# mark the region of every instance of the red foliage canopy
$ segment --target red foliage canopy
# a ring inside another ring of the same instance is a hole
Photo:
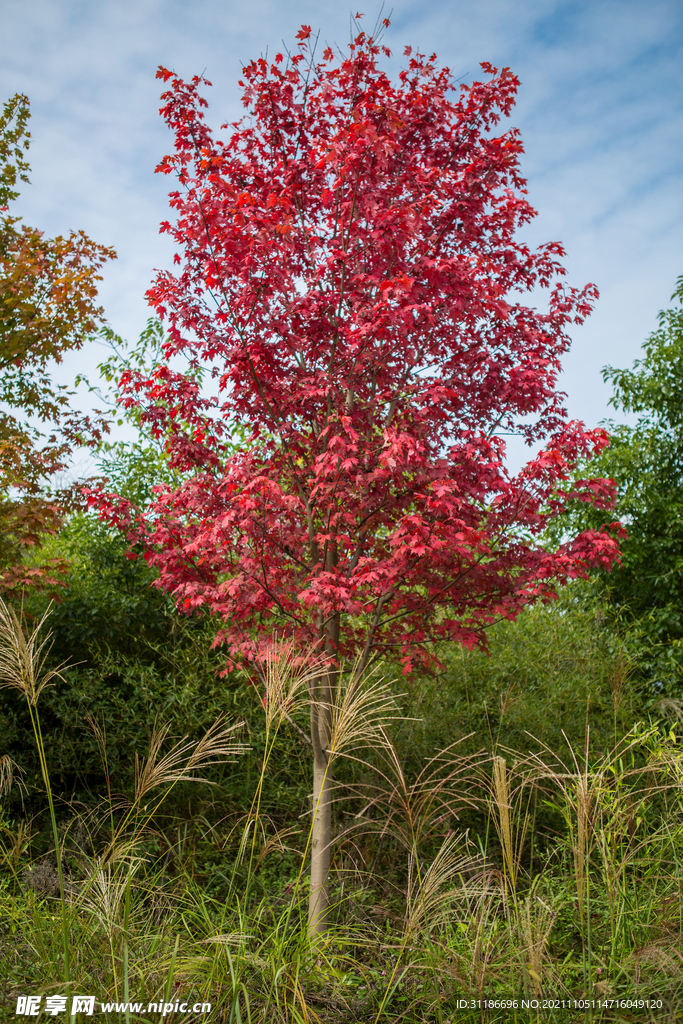
[[[518,131],[494,132],[513,104],[519,80],[508,70],[482,65],[487,80],[457,87],[450,72],[422,54],[411,55],[396,85],[378,68],[379,46],[361,33],[343,59],[328,50],[316,61],[305,25],[294,56],[255,60],[243,70],[246,118],[217,140],[204,121],[201,77],[187,83],[162,68],[158,74],[168,85],[162,111],[175,136],[175,150],[157,169],[178,176],[181,189],[170,194],[176,221],[162,225],[179,246],[177,275],[160,271],[148,297],[168,325],[167,363],[148,376],[127,372],[121,382],[125,403],[138,403],[186,477],[182,487],[160,491],[144,514],[110,496],[102,511],[144,539],[161,583],[186,610],[205,607],[220,616],[231,657],[255,657],[276,635],[370,657],[400,653],[407,668],[430,640],[451,639],[469,646],[485,643],[485,627],[586,572],[591,563],[611,564],[618,552],[609,533],[592,531],[550,552],[539,541],[549,521],[576,497],[608,507],[613,494],[609,480],[571,482],[576,460],[605,446],[606,433],[567,420],[556,381],[570,323],[581,323],[598,292],[564,287],[560,243],[533,250],[514,236],[534,216],[518,166],[522,145]],[[504,434],[512,431],[545,445],[516,476],[506,472]],[[216,387],[202,391],[193,375],[174,370],[179,353],[212,370]],[[547,313],[522,304],[520,295],[540,286],[549,292]],[[242,449],[230,443],[235,422],[247,432]]]

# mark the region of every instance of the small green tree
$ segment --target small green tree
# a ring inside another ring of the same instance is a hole
[[[622,542],[622,561],[610,573],[601,573],[603,585],[615,610],[636,617],[651,646],[646,666],[658,685],[672,686],[683,670],[683,429],[683,276],[679,277],[672,300],[676,305],[659,313],[657,329],[645,340],[643,356],[629,369],[604,368],[603,377],[615,387],[611,403],[615,409],[639,416],[635,426],[611,422],[607,425],[611,435],[610,446],[591,463],[590,472],[611,477],[618,484],[618,500],[614,515],[626,528],[628,535]],[[605,514],[583,505],[570,513],[573,526],[594,527],[603,525]]]

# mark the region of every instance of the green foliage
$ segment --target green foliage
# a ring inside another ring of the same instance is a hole
[[[117,426],[127,425],[135,431],[135,440],[101,441],[97,453],[97,462],[108,487],[138,508],[143,508],[154,498],[154,487],[177,488],[185,475],[172,465],[162,437],[156,435],[153,423],[144,419],[139,408],[133,405],[126,406],[121,403],[117,385],[122,377],[140,373],[149,377],[159,365],[164,365],[163,350],[167,340],[160,320],[151,317],[136,342],[130,345],[105,324],[100,330],[99,337],[109,351],[107,358],[98,364],[100,384],[94,386],[85,375],[79,375],[76,383],[85,383],[101,402],[117,413]],[[245,426],[235,423],[228,430],[233,450],[243,450],[251,443]],[[197,364],[188,367],[187,376],[201,387],[205,376],[205,369]]]
[[[25,156],[30,144],[30,134],[27,129],[30,112],[28,96],[17,94],[4,104],[0,120],[0,208],[7,206],[9,202],[15,200],[19,194],[15,187],[19,179],[28,184],[28,172],[30,168]]]
[[[10,593],[28,585],[54,585],[57,564],[34,565],[24,572],[22,553],[37,544],[38,538],[58,526],[61,511],[73,503],[72,489],[50,492],[49,478],[66,467],[74,447],[97,444],[109,425],[99,416],[82,416],[73,411],[74,390],[54,384],[52,368],[67,352],[81,348],[92,335],[104,313],[96,303],[100,267],[115,256],[114,251],[91,241],[82,231],[51,239],[8,213],[6,203],[18,199],[17,183],[28,180],[25,154],[30,138],[27,127],[30,114],[28,97],[18,94],[6,103],[0,115],[0,589]]]
[[[658,314],[659,328],[649,336],[643,347],[646,357],[635,362],[632,370],[623,370],[605,366],[604,379],[613,381],[615,391],[612,401],[612,405],[625,411],[644,414],[644,421],[672,429],[683,426],[683,308],[673,307]],[[683,275],[680,276],[671,299],[676,300],[683,306]]]
[[[130,785],[131,765],[144,750],[155,722],[164,720],[175,735],[201,736],[220,713],[247,721],[250,748],[238,777],[230,766],[208,772],[215,789],[208,791],[202,812],[210,817],[239,816],[257,784],[259,763],[264,755],[261,699],[241,672],[224,677],[225,658],[211,647],[215,625],[203,616],[181,617],[168,597],[153,586],[155,575],[142,558],[130,558],[126,540],[92,515],[74,515],[58,536],[45,541],[41,555],[67,560],[71,569],[49,620],[53,636],[52,663],[70,662],[63,681],[43,694],[41,711],[43,735],[49,751],[53,786],[59,795],[58,816],[64,820],[74,799],[93,805],[105,784],[99,748],[87,719],[94,718],[105,732],[110,782],[121,793]],[[0,755],[8,754],[23,772],[28,792],[13,791],[13,811],[36,813],[44,806],[35,749],[25,741],[30,724],[24,703],[16,694],[0,692]],[[268,778],[263,797],[264,814],[281,820],[284,815],[297,815],[305,804],[304,766],[300,741],[293,735],[286,741],[288,773]],[[36,617],[46,608],[46,598],[38,593],[25,601],[25,611]],[[190,795],[183,785],[173,794],[173,812],[186,813]],[[221,891],[225,884],[213,879],[213,891]],[[205,860],[210,864],[214,853],[205,850]]]
[[[456,1018],[470,1024],[482,1019],[479,1000],[489,1000],[486,1020],[570,1023],[585,1009],[573,1000],[592,1000],[583,1019],[597,1022],[673,1020],[681,999],[683,766],[676,743],[660,730],[640,728],[603,756],[575,749],[560,759],[551,753],[474,759],[454,749],[439,756],[445,784],[422,795],[409,775],[403,788],[400,754],[391,743],[381,742],[379,752],[395,764],[396,785],[366,764],[372,801],[359,804],[355,826],[337,837],[333,874],[333,925],[325,937],[307,937],[301,847],[292,841],[291,826],[275,828],[254,803],[239,822],[170,824],[158,811],[176,784],[168,772],[156,771],[154,801],[139,780],[129,802],[105,793],[95,813],[78,811],[61,833],[68,899],[62,906],[73,986],[114,1002],[204,1001],[225,1021],[282,1024],[365,1022],[369,1024],[443,1024]],[[63,992],[63,951],[55,926],[55,878],[51,863],[14,824],[3,827],[0,920],[0,1019],[11,1018],[17,993]],[[533,797],[553,805],[562,825],[550,839],[541,863],[528,872],[520,854],[535,837],[526,812]],[[486,823],[477,837],[467,836],[456,817],[435,814],[435,804],[458,806],[461,782]],[[644,1000],[635,1016],[602,1006],[602,1000]],[[381,843],[390,846],[389,872],[378,873],[375,852]],[[551,999],[544,1016],[520,1009],[522,1000]],[[259,768],[260,781],[278,772],[279,758],[265,756]],[[436,847],[425,847],[418,837],[435,829]],[[211,891],[219,873],[226,878],[228,893]],[[208,836],[213,856],[203,860]],[[150,752],[145,763],[162,766]]]
[[[82,418],[79,422],[69,409],[73,392],[54,384],[50,376],[50,364],[61,361],[65,352],[80,348],[93,334],[104,313],[96,304],[98,273],[103,264],[116,255],[113,250],[94,243],[82,232],[72,232],[68,238],[47,239],[41,231],[24,225],[7,213],[6,203],[19,197],[15,187],[19,180],[27,181],[28,165],[23,155],[28,146],[29,103],[25,96],[17,95],[5,104],[0,120],[0,356],[2,412],[0,416],[0,470],[11,475],[11,484],[27,486],[61,463],[80,433],[82,441],[92,423]],[[35,422],[49,425],[51,433],[61,431],[61,443],[41,433]],[[23,466],[17,456],[24,459],[41,439],[28,464]],[[0,484],[7,486],[0,475]]]
[[[494,753],[501,747],[529,750],[583,748],[588,725],[595,751],[606,751],[615,743],[615,733],[625,733],[645,714],[638,685],[632,677],[639,646],[633,637],[621,638],[587,601],[581,587],[568,586],[558,601],[523,611],[514,622],[503,621],[491,629],[489,653],[450,648],[443,651],[445,671],[411,689],[406,705],[406,722],[402,727],[401,745],[421,758],[439,747],[472,734],[466,745],[472,750],[485,748]]]
[[[56,788],[62,793],[87,790],[91,781],[99,779],[101,771],[94,742],[86,727],[85,714],[102,716],[123,763],[131,764],[135,750],[145,743],[150,725],[164,707],[168,681],[154,675],[155,644],[171,641],[173,615],[169,600],[151,585],[154,578],[143,559],[129,559],[125,540],[99,522],[94,515],[74,515],[58,536],[46,539],[40,557],[67,561],[71,570],[51,617],[53,663],[70,662],[66,682],[45,693],[43,711],[44,736],[50,749]],[[9,693],[0,700],[0,721],[6,749],[33,779],[37,768],[30,748],[25,745],[26,713],[22,703]],[[45,608],[46,598],[36,594],[25,601],[26,610],[36,616]]]
[[[56,656],[63,660],[91,664],[106,653],[123,658],[139,657],[143,661],[150,661],[150,645],[167,640],[171,631],[172,605],[168,598],[153,586],[155,574],[143,559],[130,552],[125,538],[102,523],[92,514],[73,515],[59,535],[46,541],[41,554],[63,559],[69,566],[68,582],[55,609],[52,621]]]
[[[176,486],[181,478],[171,467],[162,443],[154,435],[148,424],[143,423],[139,411],[134,407],[125,408],[117,405],[116,386],[123,373],[145,372],[151,374],[160,361],[165,338],[160,320],[151,317],[135,344],[130,346],[107,325],[100,329],[100,339],[109,349],[109,356],[98,365],[100,380],[107,387],[94,386],[83,376],[79,377],[102,402],[116,410],[118,415],[117,426],[127,425],[136,431],[136,439],[132,441],[113,441],[103,440],[98,449],[98,464],[109,487],[113,487],[117,494],[139,507],[145,506],[152,499],[154,486]]]
[[[537,995],[659,997],[668,1008],[680,997],[678,962],[682,955],[680,911],[683,767],[669,726],[631,728],[642,710],[629,647],[570,590],[558,604],[537,607],[491,631],[491,654],[455,651],[440,676],[404,696],[406,712],[424,720],[387,725],[394,735],[339,771],[332,889],[334,920],[329,935],[312,946],[305,932],[306,886],[302,873],[309,822],[303,745],[285,720],[269,734],[259,691],[237,675],[220,677],[221,656],[209,649],[212,623],[180,619],[165,605],[153,610],[147,566],[126,559],[125,545],[94,519],[76,516],[60,540],[74,567],[71,590],[53,612],[56,642],[64,648],[83,632],[79,651],[90,659],[40,696],[41,725],[62,846],[70,970],[73,983],[103,999],[157,1001],[167,989],[218,1005],[226,1020],[290,1022],[316,1019],[329,1024],[347,1021],[447,1024],[459,999],[519,1000]],[[42,808],[44,791],[26,746],[13,693],[2,693],[4,748],[24,769],[26,827],[18,788],[6,797],[1,832],[0,941],[7,950],[0,973],[8,1014],[19,991],[61,991],[63,943],[54,926],[55,873]],[[204,775],[214,786],[168,781],[157,810],[135,785],[135,759],[146,758],[155,718],[196,742],[219,713],[248,722],[242,736],[251,749],[234,763],[208,766]],[[132,632],[102,620],[127,615]],[[577,1014],[558,1010],[547,1018],[565,1024]],[[515,1019],[503,1008],[488,1015],[493,1022]],[[102,617],[82,618],[88,601]],[[586,763],[586,722],[592,734]]]
[[[80,377],[105,404],[117,408],[119,414],[118,427],[126,423],[137,431],[137,441],[102,442],[97,456],[100,468],[115,493],[128,500],[138,508],[146,506],[153,499],[153,488],[157,486],[179,487],[185,475],[172,465],[163,438],[156,435],[153,422],[146,421],[137,405],[121,405],[117,386],[122,376],[141,374],[149,378],[158,366],[165,366],[163,354],[166,339],[161,321],[154,317],[149,319],[137,342],[131,346],[106,325],[100,331],[100,337],[109,349],[109,357],[98,365],[101,380],[108,386],[105,390],[90,385],[86,377]],[[229,451],[245,450],[252,442],[248,428],[237,422],[227,425],[225,443]],[[201,387],[206,375],[205,368],[194,362],[186,370],[186,377]],[[261,440],[267,435],[261,430]]]
[[[604,368],[604,378],[614,384],[613,407],[638,416],[635,426],[608,422],[611,438],[609,448],[590,464],[590,474],[611,477],[618,485],[618,499],[613,518],[622,521],[629,535],[622,543],[622,564],[602,576],[602,591],[616,613],[636,620],[643,637],[642,662],[657,692],[677,692],[683,663],[683,480],[680,469],[683,462],[683,276],[672,297],[678,304],[659,313],[659,325],[644,344],[644,357],[636,361],[632,369]],[[604,524],[604,516],[585,506],[576,507],[564,523],[572,528],[598,528]]]

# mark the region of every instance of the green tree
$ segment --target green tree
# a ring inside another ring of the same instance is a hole
[[[27,127],[30,114],[28,97],[18,94],[5,103],[0,114],[0,570],[0,582],[7,588],[46,576],[42,568],[34,566],[30,571],[21,566],[21,551],[26,545],[35,544],[42,533],[54,526],[69,495],[65,493],[45,493],[51,475],[64,468],[75,445],[99,443],[106,425],[101,418],[78,415],[72,407],[73,391],[52,381],[51,368],[69,351],[79,349],[94,332],[104,313],[96,303],[100,268],[115,255],[114,250],[94,242],[81,231],[52,239],[9,214],[8,205],[19,197],[18,182],[27,182],[29,166],[26,157],[30,136]]]
[[[629,534],[622,542],[622,562],[609,573],[602,574],[601,582],[615,611],[636,618],[651,651],[645,659],[648,671],[658,687],[672,688],[683,670],[683,276],[679,278],[672,299],[674,306],[659,313],[657,328],[643,344],[644,355],[629,369],[603,368],[603,378],[613,384],[612,407],[638,417],[636,425],[608,422],[611,438],[609,447],[590,465],[591,476],[599,471],[617,483],[618,495],[614,518],[620,520]],[[584,506],[571,512],[573,526],[600,527],[605,515]]]

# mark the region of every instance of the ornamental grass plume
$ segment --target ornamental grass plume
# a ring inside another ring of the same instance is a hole
[[[533,996],[539,998],[544,990],[551,991],[550,981],[555,980],[555,991],[560,991],[560,983],[552,971],[551,960],[548,949],[550,934],[557,918],[557,911],[547,904],[537,893],[537,884],[535,883],[517,910],[517,919],[519,935],[524,956],[525,973],[529,978]]]
[[[0,757],[0,798],[9,793],[12,786],[14,778],[14,771],[17,766],[10,756],[6,754]]]
[[[257,664],[257,669],[264,692],[262,701],[265,715],[266,729],[270,732],[273,727],[279,728],[285,718],[300,735],[302,731],[293,718],[294,714],[306,706],[310,695],[314,690],[322,673],[327,671],[328,661],[325,657],[311,658],[302,657],[292,642],[280,642],[276,639]]]
[[[53,798],[37,705],[38,698],[43,690],[57,679],[64,680],[62,670],[67,664],[61,664],[55,668],[45,668],[52,645],[49,631],[41,641],[40,633],[51,612],[51,604],[47,609],[32,632],[27,636],[16,613],[0,599],[0,688],[14,689],[24,694],[26,699],[39,758],[40,767],[48,801],[59,884],[63,951],[63,977],[66,984],[70,982],[70,962],[67,913],[61,851]]]
[[[428,867],[422,870],[417,855],[410,855],[409,862],[406,911],[404,921],[405,935],[411,935],[422,929],[429,932],[452,914],[455,901],[465,902],[480,889],[480,885],[469,885],[464,881],[483,868],[482,859],[472,853],[470,840],[462,833],[454,833],[447,836]]]
[[[381,741],[377,748],[378,761],[373,766],[373,779],[371,783],[360,782],[347,784],[347,790],[362,801],[362,809],[356,814],[354,824],[346,831],[350,834],[359,828],[376,832],[382,836],[392,836],[410,856],[424,843],[432,843],[461,812],[479,811],[485,805],[476,789],[484,764],[489,760],[486,752],[462,753],[459,748],[470,736],[463,737],[428,759],[414,779],[406,775],[398,750],[388,735],[380,728]]]
[[[95,916],[110,941],[121,931],[121,921],[126,901],[130,896],[131,883],[145,861],[142,857],[120,858],[117,864],[110,862],[105,866],[96,867],[77,899],[77,905]]]
[[[38,699],[43,689],[53,684],[56,679],[64,679],[62,671],[66,666],[66,661],[55,668],[44,669],[52,646],[50,632],[40,640],[40,633],[52,610],[52,605],[49,606],[32,632],[27,636],[15,611],[0,599],[0,688],[11,688],[23,693],[32,708],[36,707]]]
[[[330,756],[336,756],[348,749],[357,749],[365,744],[384,742],[384,726],[396,719],[405,720],[399,711],[390,683],[383,678],[377,678],[376,670],[360,675],[360,663],[356,662],[349,672],[345,672],[343,665],[338,674],[338,680],[333,701],[329,708],[330,732],[327,750]]]
[[[184,781],[211,783],[207,778],[193,774],[215,764],[222,763],[233,756],[245,753],[250,748],[231,739],[230,734],[244,725],[241,721],[224,729],[225,716],[219,716],[199,741],[187,741],[186,737],[174,744],[166,754],[160,757],[161,748],[171,726],[165,725],[155,725],[150,742],[149,752],[146,758],[135,757],[135,778],[134,803],[139,804],[150,791],[159,786]]]
[[[523,850],[529,825],[529,816],[528,799],[526,809],[522,810],[521,799],[524,782],[519,787],[517,792],[512,792],[510,784],[510,775],[505,758],[494,755],[492,767],[491,792],[491,804],[492,816],[501,846],[503,861],[505,882],[514,890],[517,884]]]

